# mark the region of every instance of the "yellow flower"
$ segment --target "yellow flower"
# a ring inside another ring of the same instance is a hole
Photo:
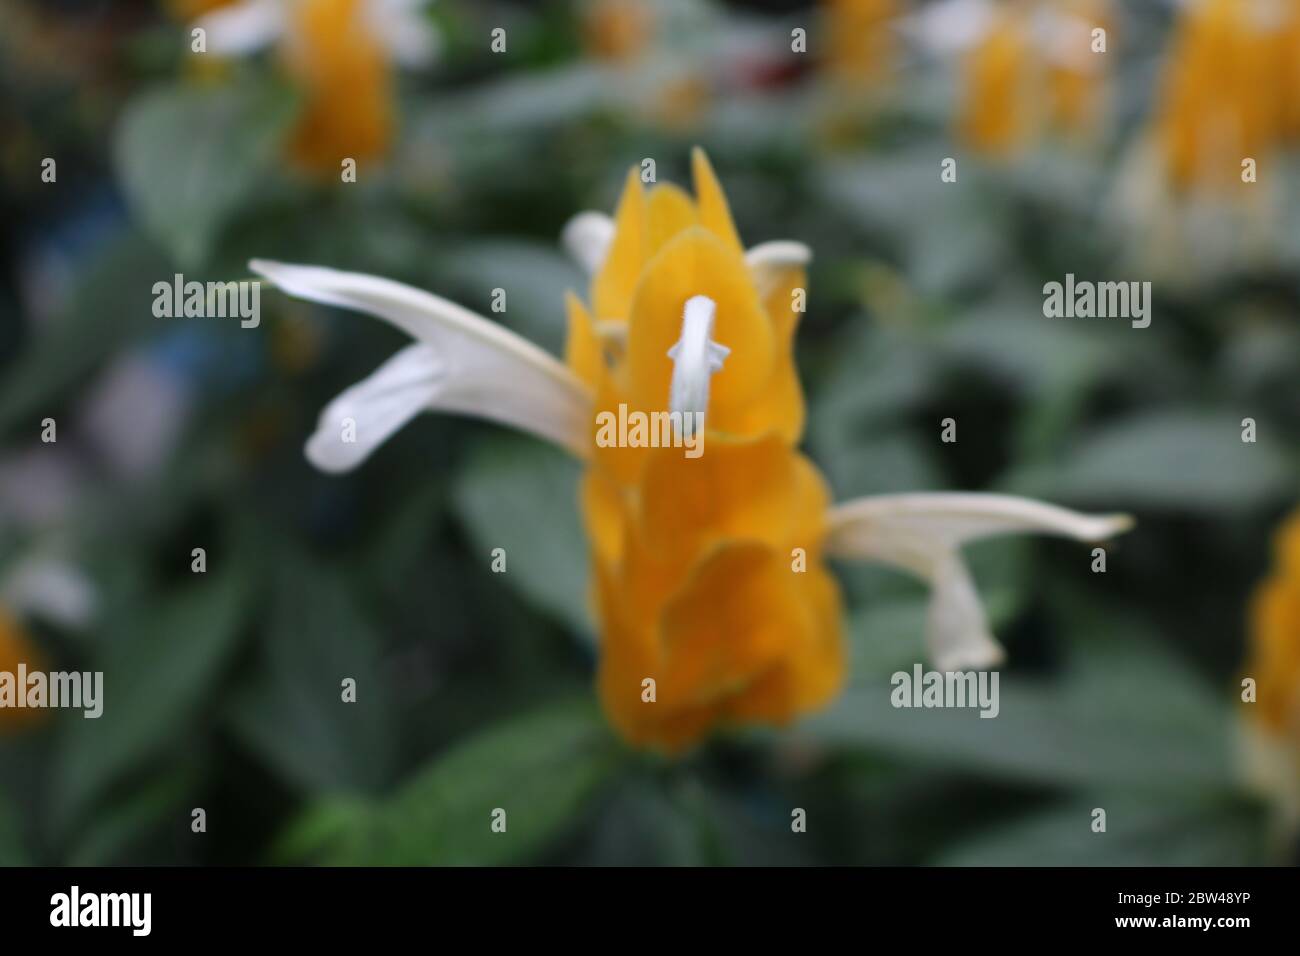
[[[284,68],[304,99],[303,111],[291,141],[291,154],[303,167],[324,174],[337,173],[345,157],[359,162],[383,156],[393,136],[394,116],[391,62],[417,67],[429,64],[435,58],[440,38],[419,13],[426,0],[241,0],[221,6],[195,22],[206,31],[208,51],[220,55],[244,55],[277,41]]]
[[[832,76],[848,85],[866,88],[877,86],[889,76],[894,64],[896,19],[900,12],[899,0],[825,0],[826,68]]]
[[[977,149],[991,153],[1006,153],[1018,148],[1026,137],[1029,118],[1029,98],[1032,94],[1029,39],[1021,19],[1005,14],[999,21],[967,56],[963,64],[963,103],[957,122],[960,137]]]
[[[585,48],[596,58],[613,61],[628,61],[634,59],[647,49],[654,37],[655,19],[652,0],[585,0],[580,7],[581,25]]]
[[[658,411],[670,394],[675,365],[668,353],[682,332],[683,303],[702,296],[716,321],[713,332],[720,342],[745,343],[724,359],[706,408],[707,451],[694,461],[677,448],[604,447],[593,427],[590,462],[580,495],[590,539],[603,644],[598,683],[607,712],[630,740],[677,747],[724,719],[783,721],[827,701],[843,681],[844,656],[838,591],[822,560],[828,492],[819,471],[794,448],[802,433],[804,406],[791,349],[796,325],[795,290],[804,286],[804,269],[797,259],[772,272],[764,290],[757,288],[719,186],[702,153],[694,156],[695,200],[668,183],[644,191],[636,170],[629,173],[608,253],[592,281],[590,311],[575,296],[569,299],[568,364],[595,394],[595,412]],[[655,707],[643,702],[643,681],[655,680]],[[803,549],[806,571],[791,573],[794,549]]]
[[[1300,72],[1300,4],[1287,0],[1271,3],[1243,3],[1238,0],[1202,0],[1185,6],[1164,73],[1154,128],[1169,179],[1179,190],[1197,186],[1220,190],[1240,186],[1241,161],[1248,156],[1258,161],[1296,131],[1300,117]]]
[[[1285,833],[1300,827],[1300,511],[1284,522],[1276,537],[1274,570],[1255,592],[1248,611],[1248,654],[1243,676],[1255,681],[1255,700],[1241,703],[1246,728],[1243,737],[1243,768],[1248,782],[1273,801]]]
[[[1250,608],[1250,656],[1245,673],[1256,681],[1257,702],[1248,705],[1248,712],[1268,734],[1292,738],[1300,755],[1300,513],[1296,513],[1284,525],[1277,535],[1275,570],[1257,591]]]
[[[1103,91],[1102,55],[1093,51],[1093,30],[1108,28],[1107,4],[1098,0],[1069,0],[1047,4],[1025,2],[1009,3],[995,10],[963,0],[949,16],[964,16],[970,21],[950,45],[966,48],[961,64],[961,102],[956,123],[959,136],[972,147],[988,154],[1004,156],[1016,153],[1049,131],[1075,137],[1091,134],[1098,122]]]
[[[881,562],[918,576],[932,585],[926,640],[937,667],[948,670],[994,666],[1002,658],[959,550],[968,541],[996,534],[1034,530],[1096,541],[1126,529],[1126,517],[1088,517],[1025,499],[977,494],[903,494],[859,499],[834,507],[818,469],[798,449],[805,409],[792,353],[810,253],[801,243],[775,240],[744,251],[719,182],[701,151],[693,155],[694,197],[669,184],[643,188],[637,169],[629,172],[615,219],[591,211],[577,216],[565,230],[564,243],[592,276],[588,302],[568,297],[569,334],[564,365],[500,327],[443,299],[387,280],[334,270],[253,260],[250,267],[291,294],[323,303],[360,309],[393,323],[417,340],[325,408],[305,451],[316,466],[334,472],[354,467],[407,421],[426,409],[467,413],[520,427],[563,447],[587,464],[579,495],[590,543],[594,597],[601,630],[598,688],[608,717],[629,741],[675,752],[722,723],[782,724],[829,701],[846,678],[840,598],[824,560],[829,554]],[[638,417],[665,422],[640,434],[623,426]]]
[[[27,634],[17,619],[4,605],[0,605],[0,672],[17,673],[20,664],[25,664],[29,670],[42,670],[43,665]],[[5,708],[0,708],[0,733],[21,730],[41,720],[46,714],[45,710],[38,708]]]

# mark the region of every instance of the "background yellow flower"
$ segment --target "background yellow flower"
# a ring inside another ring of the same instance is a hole
[[[29,671],[38,671],[44,668],[42,658],[37,652],[29,636],[18,620],[4,605],[0,605],[0,671],[15,675],[20,664],[24,664]],[[48,718],[49,713],[46,709],[0,707],[0,734],[29,727]]]

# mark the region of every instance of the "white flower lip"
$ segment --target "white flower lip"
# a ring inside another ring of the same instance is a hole
[[[812,250],[805,244],[790,240],[774,240],[754,246],[745,253],[745,261],[760,297],[764,299],[776,289],[783,276],[787,276],[791,270],[805,268],[812,260]]]
[[[420,411],[435,410],[465,414],[510,425],[553,442],[581,458],[587,456],[592,404],[591,391],[559,361],[519,336],[466,309],[437,296],[391,280],[321,267],[252,260],[249,267],[290,295],[319,303],[357,310],[388,321],[417,341],[399,352],[366,379],[345,391],[323,411],[318,428],[306,446],[310,460],[325,471],[343,471],[357,466],[378,446]]]
[[[684,304],[681,338],[668,351],[667,356],[675,362],[670,386],[669,401],[669,412],[681,413],[683,428],[687,435],[693,434],[696,422],[702,422],[708,410],[710,377],[722,368],[723,361],[730,353],[730,349],[713,341],[712,336],[717,305],[706,296],[695,295]]]
[[[431,408],[438,392],[441,367],[436,350],[428,345],[417,343],[404,348],[380,366],[372,375],[344,391],[321,411],[317,427],[305,446],[306,455],[313,465],[323,471],[337,473],[351,470],[363,462],[374,450],[422,411]]]
[[[604,213],[593,211],[585,211],[572,217],[562,230],[561,241],[568,254],[590,275],[598,272],[605,260],[616,229],[613,219]]]
[[[196,20],[194,26],[205,31],[208,51],[219,55],[240,56],[251,54],[268,46],[280,37],[287,27],[287,7],[283,0],[241,0],[241,2],[217,9]]]
[[[774,240],[758,244],[746,251],[745,258],[746,264],[752,270],[793,268],[806,266],[812,261],[812,251],[806,244],[792,240]]]
[[[834,506],[828,514],[828,554],[875,561],[907,571],[931,583],[931,598],[927,622],[927,644],[935,666],[942,670],[979,669],[998,665],[1003,658],[1003,650],[990,633],[974,584],[958,550],[966,543],[1004,533],[1044,533],[1089,542],[1104,540],[1129,530],[1134,522],[1126,515],[1091,516],[1033,500],[1006,495],[965,493],[919,493],[865,497]]]
[[[442,48],[442,37],[433,24],[423,16],[422,9],[429,0],[368,0],[364,8],[367,25],[375,36],[385,47],[395,62],[404,67],[415,69],[428,67],[439,58]]]

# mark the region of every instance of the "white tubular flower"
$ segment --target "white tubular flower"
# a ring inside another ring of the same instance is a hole
[[[722,368],[723,361],[730,353],[730,349],[712,340],[716,309],[716,304],[706,296],[698,295],[688,299],[684,306],[681,337],[666,353],[675,364],[670,384],[669,407],[671,413],[679,413],[683,431],[688,437],[696,433],[698,424],[701,431],[708,408],[711,376]]]
[[[302,0],[243,0],[213,11],[195,21],[194,26],[206,30],[208,52],[226,56],[242,56],[254,53],[281,39],[290,30],[292,7]],[[385,49],[393,61],[405,67],[416,68],[427,67],[437,59],[441,49],[441,37],[436,29],[420,12],[429,0],[362,0],[361,15],[366,28]]]
[[[388,321],[418,342],[397,353],[368,378],[343,392],[323,410],[317,429],[306,445],[307,456],[317,468],[338,473],[358,466],[380,444],[421,411],[437,410],[474,416],[510,425],[551,441],[581,458],[587,456],[593,399],[588,388],[561,363],[536,346],[491,321],[438,296],[387,279],[319,267],[253,260],[249,267],[290,295],[311,301],[360,311]]]
[[[1005,533],[1039,533],[1062,536],[1088,542],[1104,540],[1132,528],[1132,519],[1124,515],[1090,516],[1033,500],[1004,495],[964,493],[876,495],[839,504],[829,511],[827,548],[831,555],[875,561],[905,570],[931,583],[926,639],[932,660],[939,670],[980,669],[998,665],[1003,658],[1003,650],[991,634],[973,582],[959,552],[963,544]]]

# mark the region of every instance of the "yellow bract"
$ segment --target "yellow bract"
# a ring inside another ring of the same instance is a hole
[[[314,0],[294,5],[294,18],[283,49],[287,68],[304,93],[305,106],[292,142],[292,156],[306,167],[324,173],[337,173],[344,157],[360,161],[385,154],[394,126],[392,84],[387,56],[364,22],[361,0]]]
[[[1106,3],[1101,0],[1068,0],[1043,4],[1020,2],[999,11],[993,25],[967,53],[962,65],[961,104],[956,122],[960,137],[974,148],[991,155],[1012,155],[1048,130],[1074,137],[1090,134],[1098,121],[1104,87],[1104,63],[1107,55],[1092,52],[1092,29],[1109,27]],[[1040,35],[1036,15],[1042,11],[1051,14],[1047,36]]]
[[[640,55],[654,39],[655,13],[652,0],[587,0],[581,6],[581,24],[585,48],[597,58],[613,61],[629,61]]]
[[[342,161],[348,157],[358,162],[383,156],[388,150],[396,122],[389,55],[380,42],[366,14],[366,0],[287,0],[284,5],[288,23],[276,47],[280,61],[304,102],[289,144],[290,157],[304,170],[319,175],[339,176]],[[169,0],[169,6],[177,16],[186,19],[237,5],[236,0]],[[218,58],[198,57],[192,61],[199,76],[223,76],[225,63]]]
[[[19,664],[23,662],[30,671],[40,670],[43,666],[23,628],[4,606],[0,606],[0,672],[17,673]],[[15,730],[45,719],[46,711],[40,708],[7,708],[0,708],[0,732]],[[25,693],[25,688],[19,688],[18,693]]]
[[[1171,180],[1179,187],[1198,185],[1222,188],[1239,185],[1242,159],[1251,157],[1256,159],[1300,131],[1300,2],[1285,0],[1269,7],[1232,0],[1206,0],[1189,6],[1180,23],[1164,78],[1155,126]]]
[[[601,626],[600,695],[611,721],[630,741],[672,751],[692,743],[721,721],[784,722],[831,699],[843,681],[845,663],[838,591],[820,556],[828,492],[816,468],[795,449],[803,424],[803,398],[791,352],[797,317],[795,294],[805,281],[802,267],[775,270],[760,290],[749,269],[722,190],[702,152],[692,157],[696,199],[671,185],[643,186],[635,169],[629,174],[616,215],[616,231],[603,265],[592,281],[590,310],[570,296],[567,362],[595,391],[595,415],[625,406],[633,412],[667,411],[673,364],[666,354],[681,334],[684,303],[694,295],[708,296],[717,306],[713,339],[732,350],[713,381],[702,457],[686,458],[681,448],[600,447],[594,418],[592,458],[581,488],[582,509],[590,540],[596,608]]]
[[[1247,705],[1249,711],[1270,734],[1288,737],[1300,754],[1300,513],[1296,513],[1283,527],[1277,536],[1275,569],[1256,594],[1251,607],[1250,657],[1245,674],[1256,681],[1257,702]]]
[[[826,0],[825,19],[826,67],[832,76],[850,86],[869,88],[883,82],[892,71],[897,44],[897,19],[902,10],[899,0]]]

